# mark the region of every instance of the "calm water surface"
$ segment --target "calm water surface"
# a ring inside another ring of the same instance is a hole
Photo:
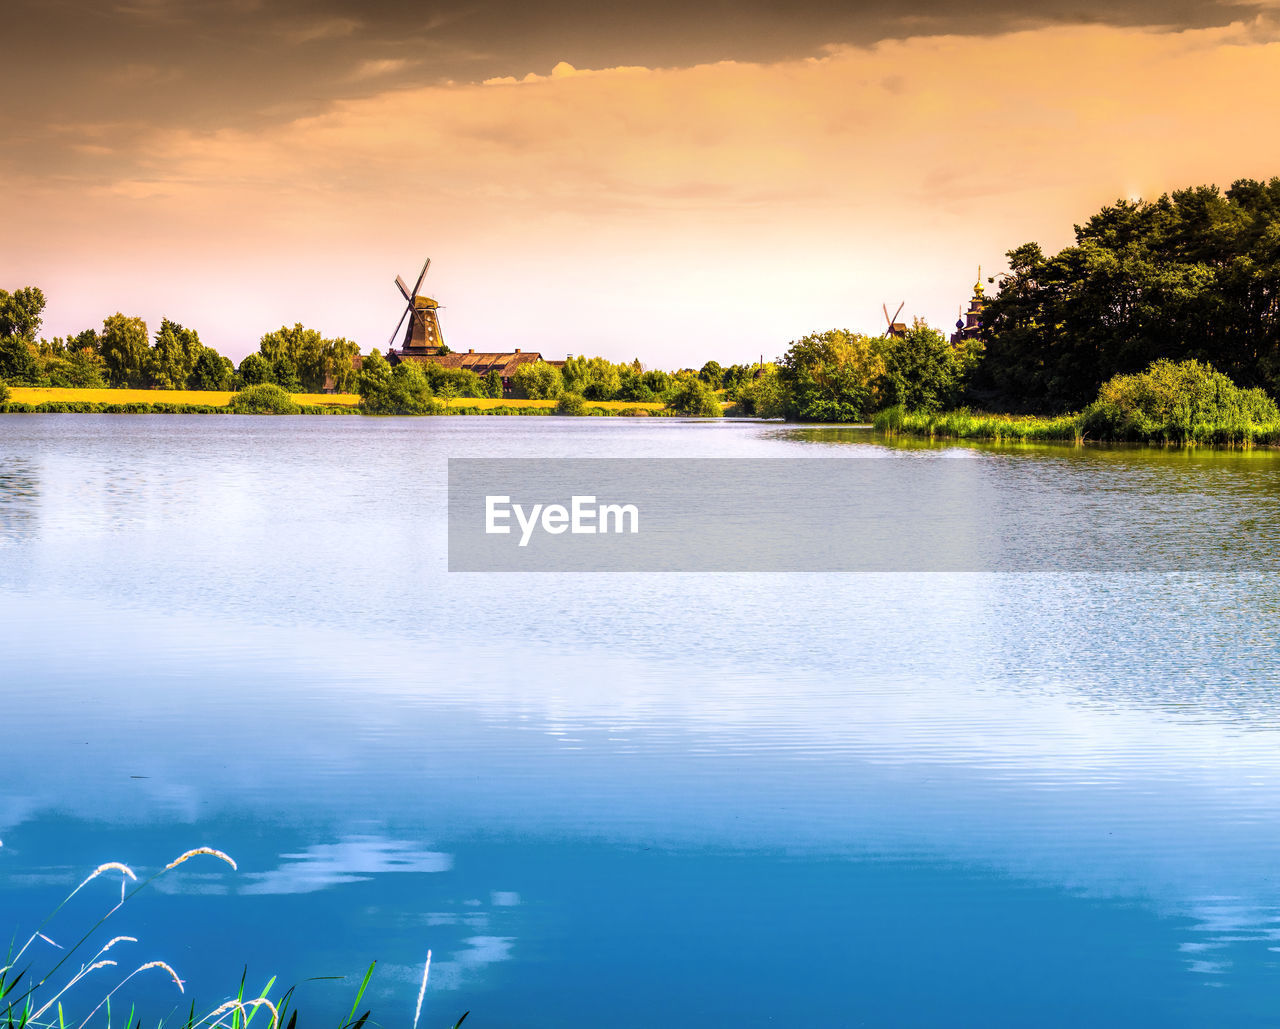
[[[1206,568],[1203,559],[1145,574],[789,575],[719,575],[464,575],[445,572],[445,460],[452,456],[829,457],[980,461],[991,476],[1073,490],[1103,518],[1123,518],[1124,490],[1195,497],[1205,511],[1260,511],[1259,520],[1225,525],[1269,561],[1279,558],[1280,456],[1239,453],[885,446],[863,431],[609,419],[386,419],[51,415],[0,418],[0,931],[28,933],[90,868],[113,859],[152,871],[189,846],[215,845],[238,859],[238,873],[209,859],[187,863],[113,916],[112,931],[139,937],[128,957],[168,959],[188,981],[188,996],[143,977],[132,997],[154,1012],[219,1003],[240,982],[359,974],[376,958],[372,1006],[385,1025],[411,1022],[425,951],[435,954],[423,1025],[448,1026],[465,1008],[480,1026],[1280,1025],[1280,590],[1273,576]],[[103,876],[45,930],[64,946],[118,897],[118,883]],[[301,1006],[324,1026],[344,1016],[356,982],[304,982]]]

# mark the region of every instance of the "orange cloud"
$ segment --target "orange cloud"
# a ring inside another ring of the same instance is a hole
[[[269,129],[157,133],[146,139],[127,173],[55,185],[33,179],[22,185],[41,216],[28,225],[31,246],[54,245],[63,258],[98,238],[151,254],[193,244],[209,256],[204,274],[234,279],[243,264],[305,267],[306,278],[370,283],[315,298],[285,270],[273,278],[343,331],[375,343],[390,300],[382,281],[431,251],[455,345],[525,345],[554,353],[592,349],[673,364],[690,352],[729,360],[774,353],[796,334],[836,324],[874,329],[881,301],[893,296],[936,322],[950,322],[979,262],[994,270],[1004,250],[1033,237],[1055,247],[1067,241],[1071,224],[1120,195],[1149,194],[1186,184],[1280,174],[1280,142],[1269,131],[1272,97],[1280,94],[1280,49],[1268,22],[1170,34],[1103,28],[1035,30],[991,38],[923,37],[865,48],[832,47],[820,58],[768,65],[725,62],[688,68],[577,69],[563,62],[548,74],[393,91],[334,104],[326,113]],[[240,309],[246,318],[271,308],[269,303]]]

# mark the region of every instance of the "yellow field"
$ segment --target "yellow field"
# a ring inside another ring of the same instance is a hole
[[[157,390],[143,389],[89,389],[43,388],[12,386],[11,399],[16,402],[37,404],[47,401],[121,403],[163,403],[226,406],[234,394],[226,391]],[[446,405],[452,408],[465,407],[484,409],[501,407],[554,408],[557,402],[552,400],[469,398],[455,398]],[[359,403],[359,396],[354,394],[292,394],[293,398],[299,405],[333,405],[354,406]],[[611,410],[637,409],[662,410],[665,406],[660,403],[646,403],[587,401],[585,406]]]
[[[487,409],[502,407],[533,408],[556,408],[557,400],[511,399],[467,398],[459,397],[445,403],[451,408],[468,407]],[[635,409],[662,410],[666,406],[661,403],[647,403],[591,401],[585,401],[585,406],[612,410]]]
[[[164,403],[227,406],[233,394],[227,391],[162,390],[138,389],[90,389],[44,388],[12,386],[11,391],[13,401],[25,403],[40,403],[48,401],[114,403]],[[360,402],[356,394],[293,394],[294,400],[301,405],[337,405],[354,406]]]

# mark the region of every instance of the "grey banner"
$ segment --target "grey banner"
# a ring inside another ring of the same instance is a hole
[[[1227,499],[1154,486],[1150,480],[1109,482],[1101,494],[1096,480],[1073,475],[1071,462],[941,459],[931,456],[895,458],[727,459],[449,459],[449,570],[461,572],[836,572],[1134,571],[1203,567],[1255,569],[1249,533],[1235,530],[1264,518],[1276,525],[1276,498],[1261,512],[1256,498]]]

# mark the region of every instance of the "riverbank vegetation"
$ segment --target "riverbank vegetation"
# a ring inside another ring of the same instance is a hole
[[[201,342],[196,332],[165,318],[152,338],[143,320],[116,313],[95,328],[64,339],[38,339],[45,299],[34,286],[0,294],[0,382],[19,388],[144,388],[149,396],[95,400],[52,398],[39,402],[41,410],[218,410],[270,413],[335,409],[347,400],[309,405],[298,393],[353,392],[362,414],[500,413],[729,415],[833,423],[876,421],[885,431],[970,438],[1085,439],[1250,445],[1275,440],[1275,402],[1280,387],[1280,178],[1184,189],[1151,201],[1117,201],[1076,227],[1074,244],[1049,257],[1033,242],[1014,248],[994,296],[975,294],[978,326],[950,338],[922,321],[880,338],[837,328],[800,337],[775,362],[724,366],[715,361],[670,372],[595,356],[520,365],[505,390],[500,376],[412,361],[391,365],[377,349],[362,357],[354,343],[297,324],[268,332],[238,367]],[[16,395],[0,402],[7,411],[31,410],[32,400]]]

